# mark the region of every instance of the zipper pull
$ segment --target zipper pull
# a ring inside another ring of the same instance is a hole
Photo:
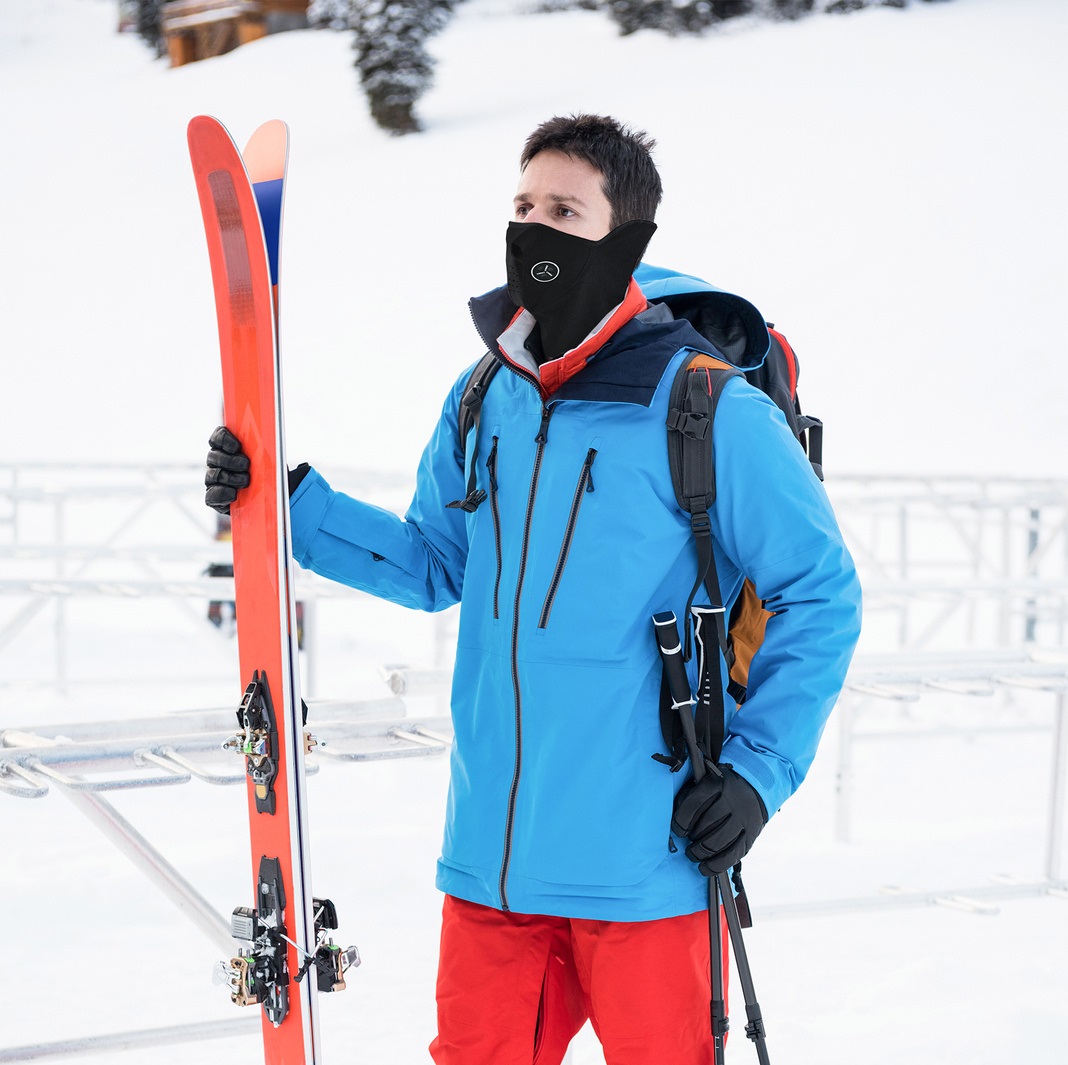
[[[590,494],[595,490],[592,475],[592,466],[597,454],[597,450],[592,448],[588,451],[584,466],[584,474],[586,478],[586,486],[585,491]]]
[[[547,444],[547,434],[549,421],[554,411],[556,403],[549,403],[543,409],[542,418],[538,434],[535,438],[535,442],[540,445]]]
[[[497,458],[498,438],[494,436],[492,448],[486,463],[489,474],[490,485],[493,492],[498,491],[497,472]]]

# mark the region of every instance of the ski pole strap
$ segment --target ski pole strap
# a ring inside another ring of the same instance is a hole
[[[720,653],[721,645],[719,632],[722,628],[725,639],[724,610],[722,606],[692,608],[694,640],[698,656],[699,680],[695,714],[698,745],[711,764],[718,764],[724,740],[725,713]],[[711,624],[717,634],[714,640],[708,632]]]
[[[742,862],[738,861],[729,873],[732,884],[741,929],[752,927],[752,918],[747,896],[741,876]]]
[[[665,681],[674,711],[678,713],[684,739],[693,767],[694,779],[699,781],[704,775],[706,766],[698,743],[691,707],[695,704],[685,669],[676,615],[670,610],[653,615],[654,630],[663,667]]]

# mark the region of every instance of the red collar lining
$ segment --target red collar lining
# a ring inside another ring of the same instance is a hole
[[[596,352],[624,325],[649,306],[637,282],[632,277],[625,297],[609,316],[602,326],[579,345],[559,358],[540,365],[540,387],[543,397],[548,397],[579,372]],[[510,363],[530,372],[524,367],[499,344],[500,349]],[[509,330],[524,311],[520,309],[509,323]]]

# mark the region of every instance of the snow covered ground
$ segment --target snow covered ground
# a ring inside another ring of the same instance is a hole
[[[605,16],[582,12],[519,18],[515,0],[467,0],[439,40],[437,84],[421,105],[428,132],[398,141],[375,130],[356,91],[346,36],[327,33],[282,34],[201,64],[169,71],[132,38],[116,36],[113,0],[0,0],[0,103],[5,120],[2,281],[5,381],[0,397],[0,463],[57,460],[199,462],[219,408],[212,291],[183,133],[190,116],[207,111],[226,121],[239,143],[266,117],[286,118],[293,137],[282,278],[290,453],[321,466],[411,470],[449,382],[478,354],[462,302],[501,281],[501,251],[522,137],[555,111],[607,110],[653,132],[668,194],[649,256],[746,294],[786,331],[801,352],[803,394],[828,423],[828,471],[1065,474],[1068,378],[1058,324],[1067,280],[1066,6],[1059,0],[963,0],[771,26],[743,20],[701,40],[617,36]],[[870,896],[888,883],[921,890],[976,887],[998,872],[1031,879],[1044,874],[1049,732],[868,743],[857,749],[852,842],[833,836],[837,734],[832,727],[805,787],[773,821],[746,871],[758,923],[747,938],[775,1065],[1054,1065],[1068,1040],[1068,909],[1054,897],[1006,901],[992,918],[929,907],[762,920],[759,909],[804,900]],[[56,794],[30,803],[0,795],[0,1048],[109,1031],[233,1017],[234,1010],[208,977],[216,952]],[[316,888],[330,894],[365,960],[345,994],[322,1002],[328,1061],[423,1062],[432,1032],[438,901],[432,883],[447,772],[443,759],[326,769],[311,781]],[[232,703],[236,647],[170,602],[77,600],[67,608],[72,686],[66,695],[35,683],[51,669],[50,615],[34,618],[0,653],[0,728]],[[114,803],[225,913],[246,899],[248,878],[240,791],[195,785],[115,797]],[[374,665],[431,653],[433,622],[377,603],[322,610],[319,695],[349,697],[377,692]],[[120,1061],[260,1061],[255,1038],[131,1053]],[[587,1031],[573,1050],[574,1065],[602,1060]],[[738,995],[731,1060],[747,1060]],[[1050,695],[1025,706],[1027,720],[1049,723]],[[85,540],[109,519],[90,516]]]

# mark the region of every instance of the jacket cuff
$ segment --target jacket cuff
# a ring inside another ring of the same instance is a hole
[[[326,480],[310,466],[290,496],[290,512],[293,558],[303,567],[310,543],[322,524],[332,499],[332,492]]]

